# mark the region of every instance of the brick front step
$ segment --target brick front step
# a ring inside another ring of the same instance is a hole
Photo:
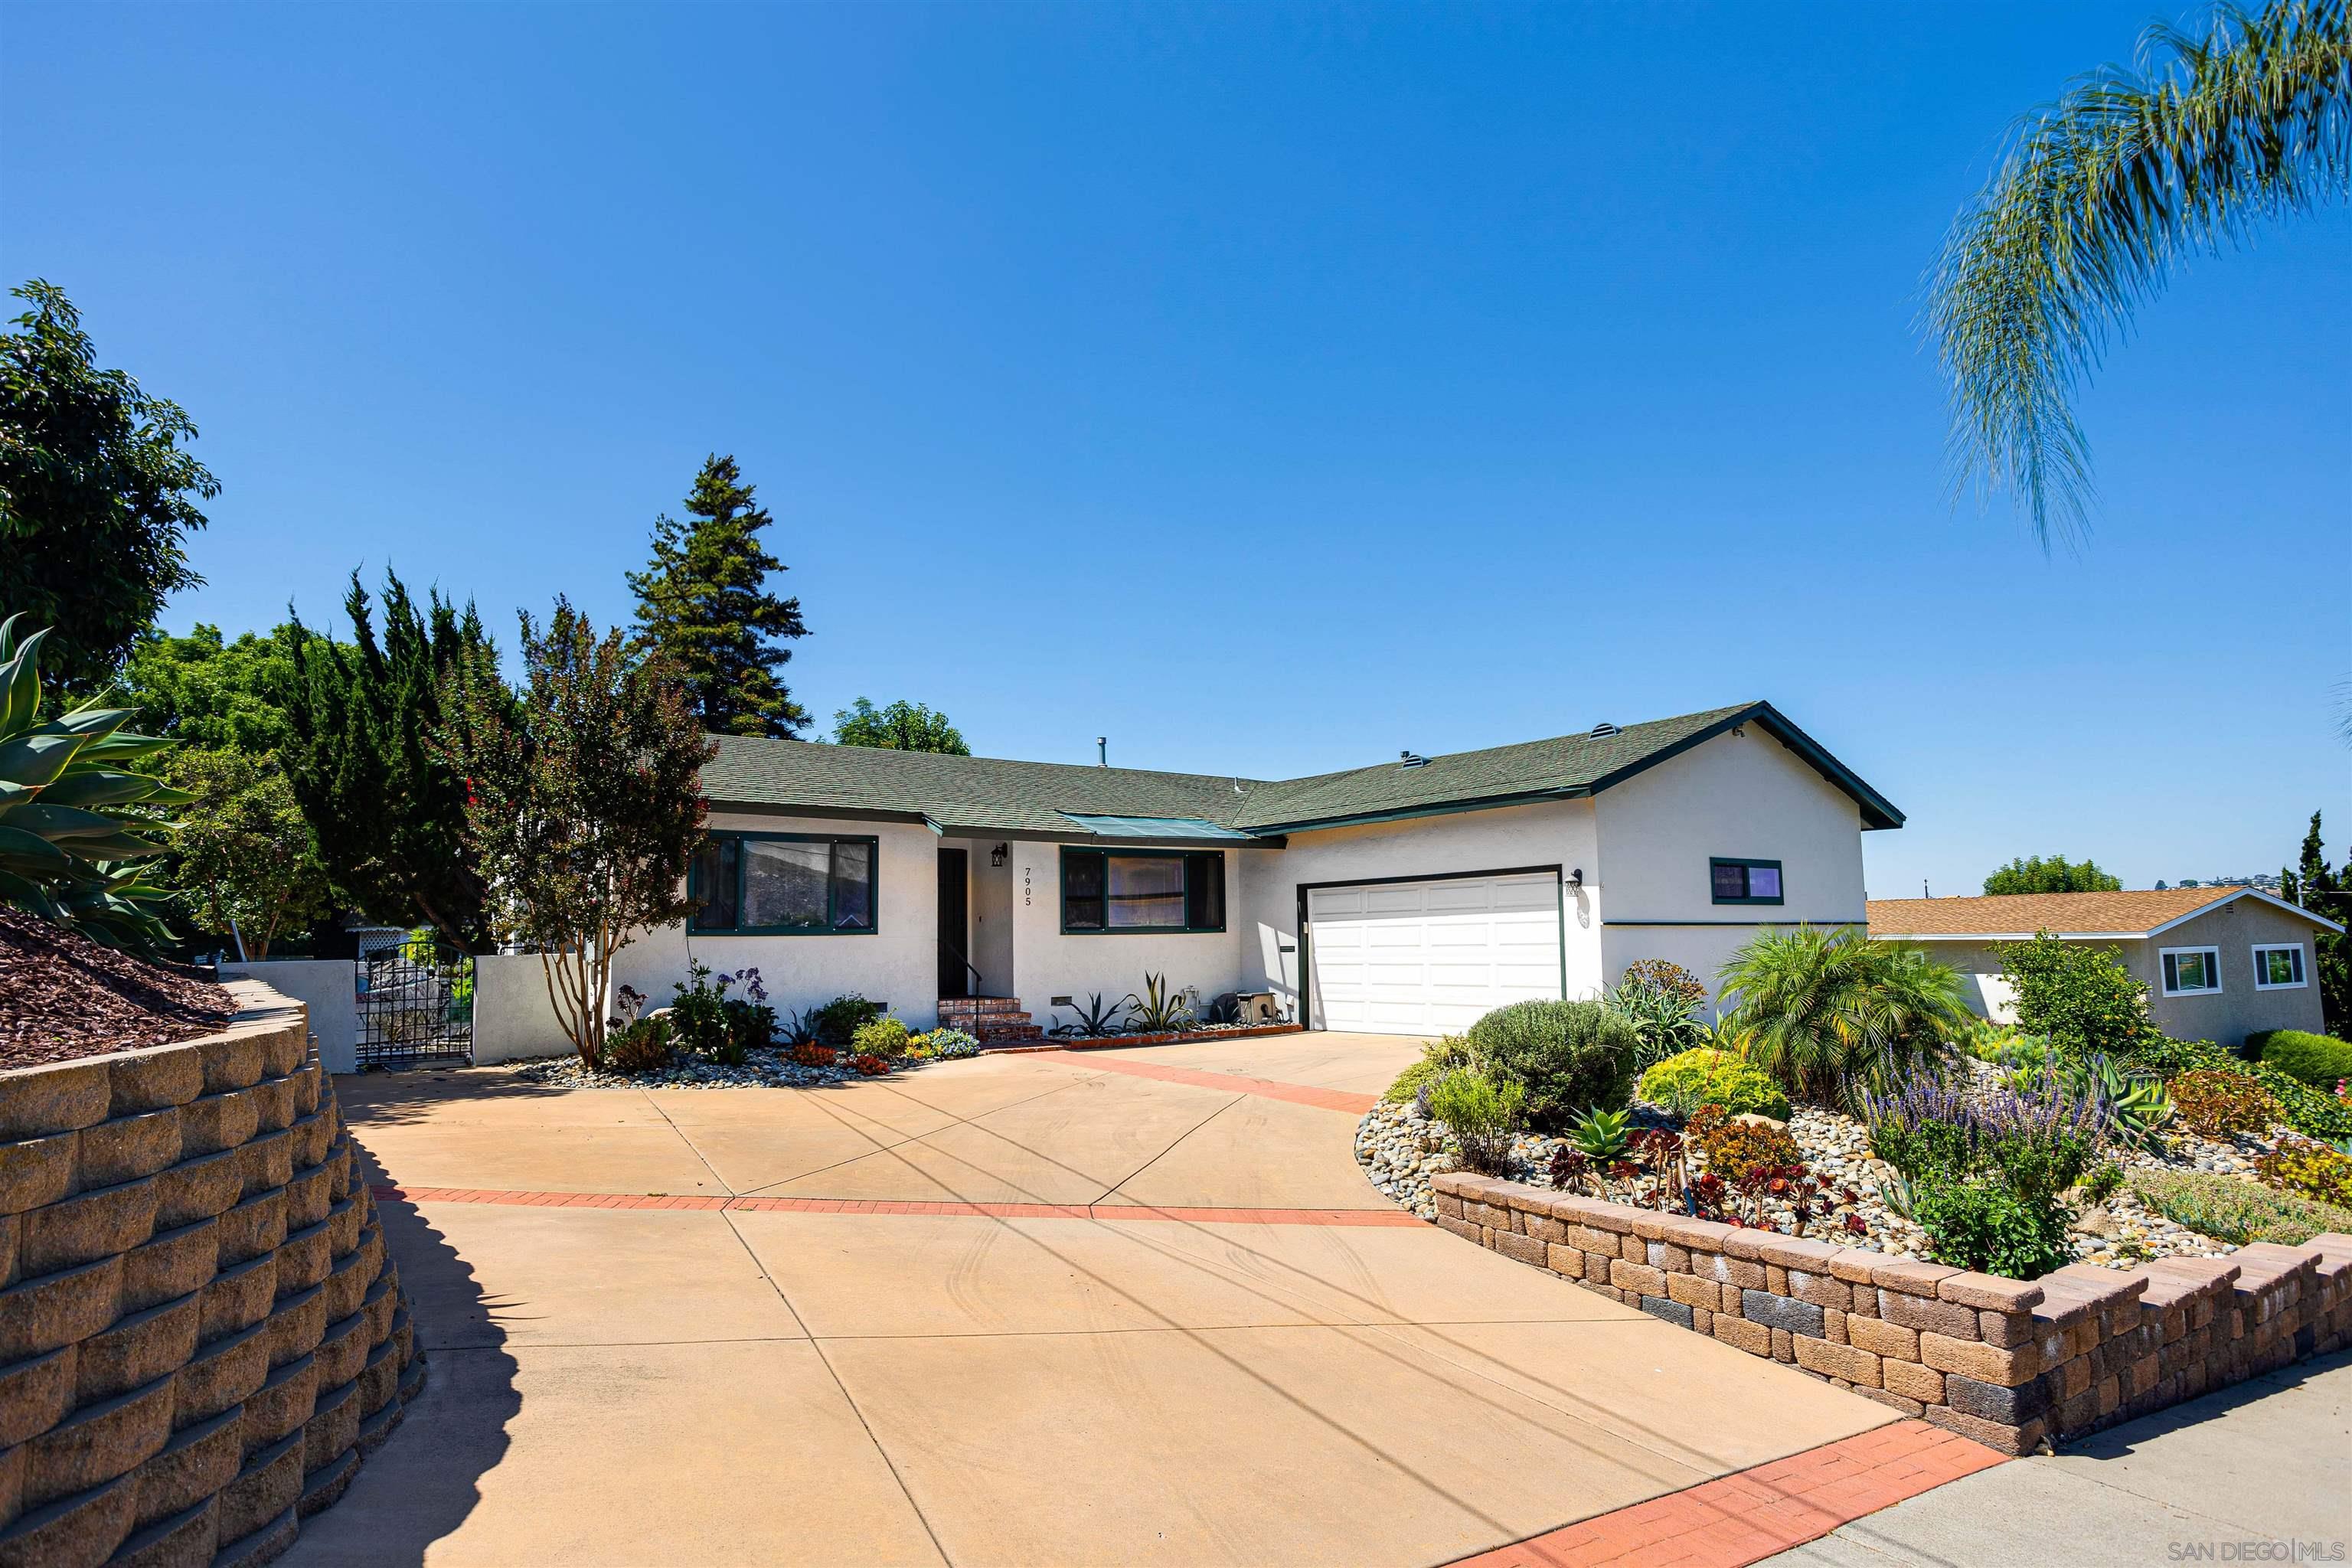
[[[982,997],[978,998],[940,998],[937,1005],[942,1016],[956,1015],[968,1016],[1003,1014],[1017,1014],[1025,1019],[1027,1016],[1018,997]]]
[[[1031,1023],[1003,1023],[983,1020],[971,1032],[983,1044],[1001,1041],[1034,1041],[1044,1038],[1043,1026]]]

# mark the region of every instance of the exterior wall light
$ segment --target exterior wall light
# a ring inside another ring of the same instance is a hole
[[[1001,843],[992,848],[990,854],[990,862],[992,867],[1001,867],[1006,864],[1009,854],[1009,844]]]

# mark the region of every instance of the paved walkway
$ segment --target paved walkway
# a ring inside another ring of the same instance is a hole
[[[1120,1052],[1001,1055],[824,1090],[557,1090],[520,1084],[496,1068],[341,1079],[337,1090],[385,1199],[380,1206],[432,1361],[429,1392],[337,1507],[308,1522],[289,1563],[1227,1563],[1436,1564],[1603,1517],[1698,1542],[1723,1505],[1699,1488],[1741,1473],[1796,1515],[1924,1473],[1907,1448],[1923,1430],[1872,1403],[1655,1321],[1402,1216],[1361,1178],[1349,1152],[1359,1109],[1416,1052],[1414,1041],[1318,1034]]]

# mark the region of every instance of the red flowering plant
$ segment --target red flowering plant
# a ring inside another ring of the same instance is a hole
[[[859,1074],[869,1077],[879,1076],[888,1073],[891,1069],[890,1063],[880,1057],[869,1054],[854,1057],[851,1064]]]

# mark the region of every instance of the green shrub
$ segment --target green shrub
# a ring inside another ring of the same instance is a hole
[[[1401,1072],[1383,1093],[1382,1100],[1401,1104],[1416,1100],[1423,1085],[1433,1082],[1445,1072],[1470,1064],[1472,1058],[1465,1041],[1460,1036],[1447,1036],[1423,1047],[1422,1057]]]
[[[1686,1117],[1703,1105],[1718,1105],[1729,1115],[1757,1113],[1786,1121],[1792,1112],[1788,1097],[1772,1079],[1737,1055],[1703,1047],[1680,1053],[1657,1063],[1640,1077],[1639,1097]]]
[[[1936,1179],[1915,1183],[1912,1197],[1913,1218],[1929,1236],[1931,1256],[1939,1263],[2015,1279],[2034,1279],[2072,1261],[2065,1210],[2053,1204],[2031,1202],[1993,1182]]]
[[[1527,1092],[1517,1082],[1499,1082],[1469,1068],[1457,1068],[1441,1075],[1430,1088],[1431,1112],[1451,1131],[1465,1165],[1486,1174],[1507,1174],[1512,1140],[1522,1121]]]
[[[803,1025],[814,1043],[839,1050],[849,1048],[858,1028],[884,1014],[884,1004],[870,1001],[855,993],[835,998],[808,1015]]]
[[[979,1040],[969,1033],[945,1026],[919,1037],[926,1055],[940,1060],[960,1059],[978,1056],[982,1048]]]
[[[2260,1062],[2321,1090],[2332,1092],[2337,1083],[2352,1078],[2352,1044],[2333,1037],[2295,1030],[2277,1030],[2249,1037],[2248,1047]]]
[[[2255,1171],[2261,1181],[2282,1191],[2338,1205],[2352,1207],[2352,1157],[2331,1147],[2315,1143],[2300,1143],[2285,1146],[2255,1161]]]
[[[603,1058],[605,1070],[620,1074],[632,1075],[660,1070],[670,1065],[673,1053],[668,1020],[664,1017],[639,1018],[607,1038]]]
[[[1617,1109],[1627,1104],[1632,1087],[1637,1039],[1633,1029],[1600,1002],[1532,1000],[1512,1004],[1488,1013],[1471,1026],[1465,1039],[1476,1061],[1500,1084],[1516,1084],[1523,1093],[1528,1121],[1545,1132],[1562,1133],[1579,1113],[1593,1108]]]
[[[2160,1037],[2148,1015],[2147,985],[2130,975],[2113,948],[2098,948],[2062,940],[2043,931],[2029,942],[1998,944],[2003,975],[2014,986],[2017,1024],[2022,1031],[2047,1036],[2060,1054],[2074,1057],[2127,1052]]]
[[[884,1016],[871,1019],[857,1027],[852,1036],[851,1047],[854,1055],[877,1058],[888,1062],[902,1058],[908,1054],[911,1037],[904,1023],[894,1017]]]
[[[1629,966],[1619,985],[1606,994],[1603,1004],[1633,1028],[1636,1037],[1635,1058],[1638,1068],[1646,1068],[1701,1042],[1705,1027],[1695,1016],[1706,994],[1696,977],[1664,961],[1649,960]]]
[[[2128,1184],[2144,1203],[2174,1222],[2219,1241],[2238,1245],[2263,1242],[2298,1247],[2322,1232],[2352,1232],[2352,1209],[2273,1191],[2241,1178],[2214,1172],[2133,1173]]]
[[[2134,1051],[2121,1065],[2131,1068],[2154,1071],[2167,1078],[2201,1068],[2249,1078],[2271,1092],[2279,1104],[2282,1119],[2292,1129],[2309,1137],[2329,1142],[2352,1137],[2352,1106],[2293,1077],[2268,1062],[2250,1063],[2209,1041],[2181,1041],[2158,1037]]]
[[[2103,1204],[2121,1187],[2125,1179],[2124,1168],[2112,1159],[2102,1163],[2083,1180],[2080,1190],[2091,1204]]]
[[[2239,1132],[2263,1133],[2281,1119],[2282,1106],[2260,1081],[2241,1073],[2201,1068],[2179,1075],[2168,1087],[2181,1121],[2192,1130],[2208,1136],[2223,1136]]]

